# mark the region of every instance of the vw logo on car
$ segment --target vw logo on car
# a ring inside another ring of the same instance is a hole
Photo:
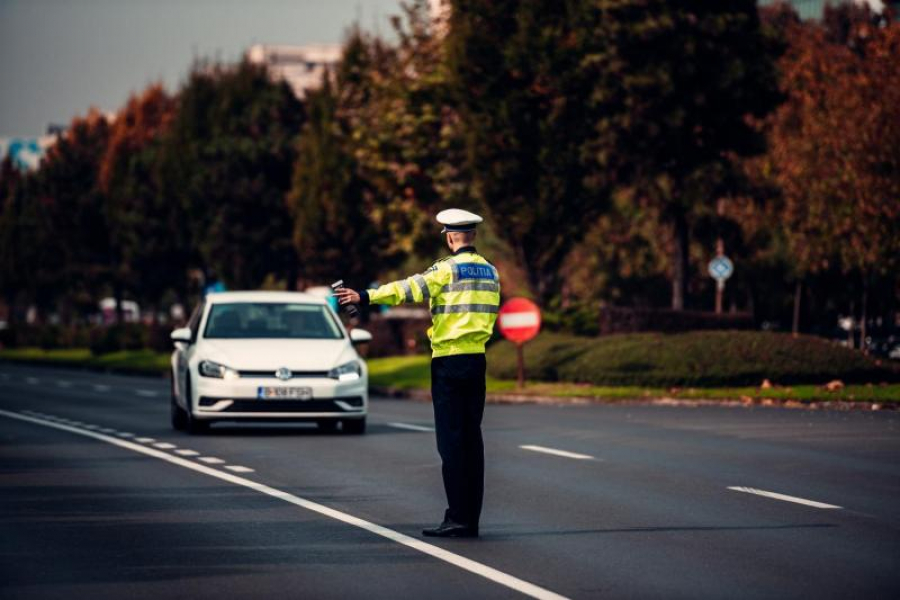
[[[286,381],[291,379],[293,375],[292,371],[286,367],[282,367],[277,370],[275,374],[277,378],[283,381]]]

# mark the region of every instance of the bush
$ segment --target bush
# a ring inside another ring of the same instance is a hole
[[[27,347],[39,347],[45,349],[84,347],[88,345],[90,337],[90,331],[88,327],[83,325],[64,326],[60,325],[38,325],[16,324],[0,332],[0,347],[6,348]]]
[[[91,331],[90,346],[91,353],[95,356],[125,350],[137,350],[147,348],[149,341],[149,331],[146,326],[134,323],[125,323],[95,328]]]
[[[787,334],[749,331],[699,331],[679,334],[648,333],[615,335],[597,338],[588,338],[545,333],[525,346],[527,377],[534,380],[654,387],[683,386],[725,386],[758,385],[766,378],[776,384],[822,383],[838,378],[847,383],[860,382],[900,381],[900,372],[896,368],[880,365],[860,353],[812,336],[793,337]],[[515,347],[509,343],[497,343],[488,352],[488,370],[493,377],[509,379],[516,377]]]

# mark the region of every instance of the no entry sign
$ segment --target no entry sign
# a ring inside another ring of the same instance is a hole
[[[517,344],[521,344],[530,340],[536,336],[540,329],[541,321],[540,309],[531,301],[525,298],[512,298],[501,307],[498,317],[498,324],[501,334],[509,340]]]
[[[523,298],[513,298],[505,303],[500,309],[498,317],[498,324],[501,334],[516,345],[517,351],[518,375],[518,389],[524,388],[525,374],[523,347],[524,343],[535,337],[540,330],[541,320],[540,309],[530,300]]]

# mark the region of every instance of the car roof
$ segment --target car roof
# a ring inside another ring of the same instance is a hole
[[[283,303],[302,303],[323,305],[328,303],[325,299],[309,294],[298,292],[272,291],[231,291],[227,292],[219,292],[211,293],[206,296],[206,302],[212,304],[240,302],[260,302]]]

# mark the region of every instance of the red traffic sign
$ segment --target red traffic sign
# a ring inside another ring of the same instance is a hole
[[[512,298],[501,307],[498,317],[498,324],[501,334],[509,340],[517,344],[521,344],[534,338],[539,333],[541,322],[541,315],[539,307],[531,301],[525,298]]]

